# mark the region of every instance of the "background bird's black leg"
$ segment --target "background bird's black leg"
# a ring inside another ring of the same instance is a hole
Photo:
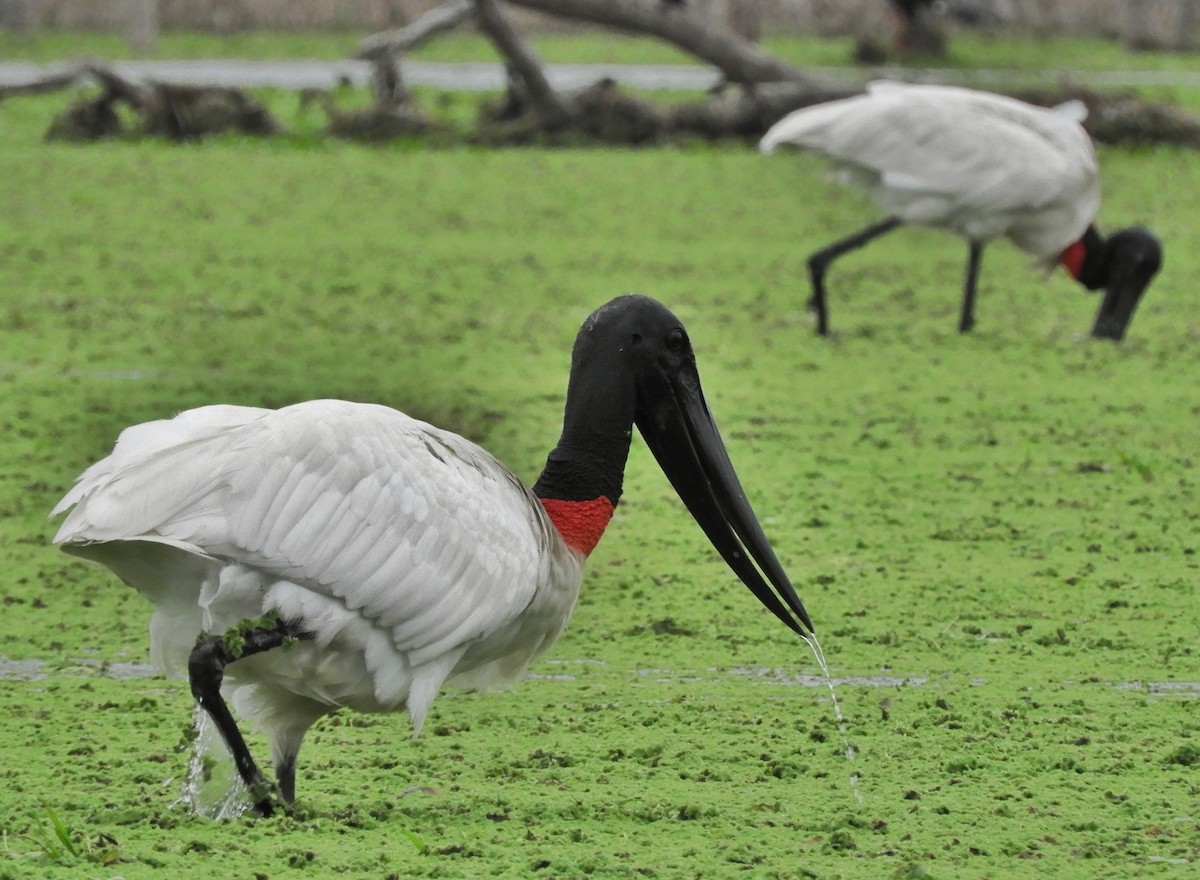
[[[968,332],[974,325],[975,321],[974,312],[977,280],[979,272],[983,247],[983,243],[976,240],[969,240],[969,255],[966,276],[964,284],[964,292],[959,327],[959,332]]]
[[[225,667],[237,659],[270,650],[307,634],[283,620],[274,625],[251,628],[237,633],[239,644],[229,644],[235,640],[225,636],[212,636],[199,642],[189,656],[189,678],[193,696],[214,721],[233,757],[239,774],[256,799],[255,807],[262,816],[270,816],[273,810],[265,782],[226,703],[220,693]],[[288,786],[294,796],[294,772]]]
[[[812,294],[808,306],[816,312],[818,334],[824,336],[828,334],[826,298],[824,286],[824,277],[828,268],[837,257],[852,250],[862,247],[870,241],[894,229],[903,222],[897,217],[891,217],[871,225],[816,252],[809,257],[808,264],[812,288]]]

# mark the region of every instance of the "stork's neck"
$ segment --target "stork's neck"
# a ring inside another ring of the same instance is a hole
[[[1098,289],[1105,283],[1107,271],[1106,242],[1093,225],[1089,225],[1080,238],[1063,250],[1059,257],[1059,261],[1073,277],[1090,290]]]
[[[633,390],[622,387],[618,377],[590,377],[585,371],[573,369],[568,394],[562,434],[533,488],[566,544],[584,555],[590,554],[603,533],[621,496],[624,470],[630,445],[633,422]]]

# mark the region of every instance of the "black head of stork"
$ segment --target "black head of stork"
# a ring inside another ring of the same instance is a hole
[[[637,428],[682,501],[726,562],[763,605],[800,636],[813,631],[812,622],[770,545],[746,497],[703,394],[693,349],[683,324],[667,308],[648,296],[622,296],[596,310],[583,324],[574,347],[562,436],[534,490],[541,497],[589,499],[602,494],[613,504],[617,503],[633,424]]]
[[[1135,226],[1117,231],[1105,239],[1089,227],[1083,240],[1087,255],[1078,278],[1089,290],[1103,290],[1103,295],[1092,330],[1093,337],[1118,341],[1122,340],[1142,295],[1161,267],[1163,258],[1162,246],[1157,237],[1143,227]]]

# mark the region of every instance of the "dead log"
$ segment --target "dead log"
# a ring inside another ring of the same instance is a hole
[[[301,110],[315,102],[322,107],[327,117],[326,134],[336,138],[367,143],[382,143],[406,137],[412,137],[426,134],[435,127],[426,115],[411,107],[397,106],[373,106],[354,111],[338,110],[329,89],[302,89],[300,101]]]
[[[654,36],[669,42],[717,67],[730,82],[744,83],[790,80],[813,81],[805,73],[764,52],[756,45],[710,17],[702,15],[687,3],[658,0],[508,0],[513,4],[553,15],[605,26],[621,31]],[[435,34],[456,26],[469,16],[474,6],[471,0],[452,0],[446,5],[436,8],[404,28],[372,35],[360,42],[355,57],[370,59],[382,52],[404,53],[424,42]]]
[[[858,94],[863,90],[858,86],[816,85],[809,82],[771,82],[741,87],[728,86],[716,90],[704,99],[677,104],[669,110],[670,127],[674,132],[715,140],[726,138],[757,139],[772,125],[790,112],[805,107]]]
[[[410,52],[437,34],[452,29],[473,15],[475,10],[473,0],[452,0],[443,6],[432,9],[405,27],[368,36],[358,44],[355,57],[364,60],[373,60],[383,55],[397,55]]]
[[[150,83],[150,96],[142,108],[142,131],[146,134],[180,141],[200,139],[207,136],[231,132],[252,135],[273,135],[282,132],[282,127],[261,102],[239,89],[221,87]]]
[[[373,101],[376,107],[387,108],[398,108],[407,103],[410,98],[399,64],[392,53],[382,53],[374,58],[371,82]]]
[[[1200,148],[1200,119],[1177,107],[1144,100],[1133,94],[1100,92],[1080,86],[1064,85],[1057,87],[1031,88],[1007,93],[1021,100],[1041,106],[1054,106],[1070,100],[1080,100],[1087,108],[1088,114],[1083,127],[1096,142],[1111,145],[1169,145]]]
[[[333,94],[327,89],[304,89],[301,93],[300,106],[302,111],[313,102],[321,105],[327,116],[326,133],[333,137],[370,143],[378,143],[425,134],[440,127],[431,121],[405,87],[399,67],[389,53],[381,53],[374,58],[372,82],[372,106],[354,111],[342,111],[337,108]]]
[[[508,0],[515,5],[554,15],[663,39],[717,67],[736,88],[728,88],[702,99],[666,108],[624,91],[609,79],[572,93],[559,95],[550,87],[537,56],[507,20],[496,0],[473,0],[481,26],[505,58],[509,73],[508,89],[501,102],[489,101],[482,106],[477,139],[491,143],[572,142],[588,138],[606,142],[648,143],[671,137],[756,138],[787,113],[803,107],[860,93],[862,86],[826,83],[767,54],[714,19],[700,14],[691,3],[673,0]],[[1160,142],[1196,145],[1196,120],[1181,110],[1132,100],[1102,103],[1096,94],[1088,102],[1092,111],[1087,128],[1100,142]],[[468,15],[463,0],[450,3],[406,28],[369,38],[360,45],[360,55],[414,45],[409,41],[438,31],[442,22],[457,23]],[[929,0],[889,0],[898,10],[911,5],[916,29],[930,12]],[[1077,95],[1073,91],[1043,94],[1042,102],[1057,103]],[[927,40],[921,47],[927,52],[938,47]]]
[[[669,116],[663,107],[645,99],[621,91],[614,80],[605,78],[573,95],[571,107],[576,129],[590,140],[602,143],[639,146],[659,142],[670,130]]]
[[[81,100],[56,117],[46,135],[48,139],[89,140],[112,136],[122,131],[116,107],[124,103],[139,119],[138,130],[141,134],[183,141],[226,132],[259,135],[279,134],[283,128],[260,102],[239,89],[162,83],[139,83],[127,79],[110,68],[93,62],[87,66],[87,73],[98,81],[102,94]]]
[[[610,143],[648,144],[676,134],[709,138],[755,136],[790,109],[850,94],[852,90],[826,84],[764,53],[757,46],[683,3],[667,3],[662,0],[509,0],[514,4],[558,15],[663,38],[720,68],[728,81],[755,87],[669,109],[621,89],[608,78],[572,93],[559,94],[550,86],[538,56],[509,21],[496,0],[473,0],[478,23],[505,59],[509,74],[507,91],[501,102],[487,101],[481,109],[478,139],[491,143],[564,142],[582,139]],[[415,34],[428,34],[430,22],[461,21],[462,4],[455,2],[403,29],[374,36],[360,43],[359,56],[409,45]]]
[[[487,143],[526,143],[538,141],[559,142],[582,139],[604,143],[641,144],[657,141],[667,128],[666,118],[662,110],[651,102],[622,92],[613,80],[605,78],[590,86],[569,93],[559,93],[551,87],[536,53],[513,26],[494,0],[474,0],[480,26],[506,60],[508,85],[504,99],[497,104],[485,104],[481,109],[481,126],[477,138]]]
[[[45,141],[87,142],[118,137],[124,134],[124,127],[116,108],[113,96],[106,92],[95,97],[77,102],[55,116],[44,136]]]
[[[76,62],[66,69],[29,82],[0,86],[0,102],[8,98],[17,96],[43,94],[66,89],[73,86],[90,75],[91,61],[84,60]]]
[[[728,81],[736,83],[752,83],[776,81],[815,81],[802,71],[766,53],[753,43],[741,37],[712,18],[702,15],[686,3],[672,3],[661,0],[509,0],[512,4],[551,14],[639,34],[655,36],[673,44],[719,69]]]
[[[127,79],[104,65],[94,62],[87,71],[93,76],[104,90],[105,94],[117,101],[122,101],[139,113],[143,112],[145,105],[150,99],[150,89],[146,86]]]
[[[1077,86],[1063,85],[1001,91],[1015,98],[1037,105],[1051,107],[1070,100],[1081,100],[1089,110],[1083,126],[1092,138],[1102,144],[1136,146],[1158,144],[1200,148],[1200,119],[1180,108],[1144,100],[1132,94],[1100,92]],[[742,89],[726,89],[703,100],[679,104],[669,110],[670,131],[713,139],[728,138],[757,139],[773,124],[792,111],[818,103],[853,96],[863,89],[852,85],[814,89],[804,83],[763,83]]]
[[[571,112],[561,97],[549,84],[540,61],[532,48],[512,25],[494,0],[474,0],[475,10],[481,28],[506,59],[511,78],[515,76],[520,82],[520,87],[528,99],[530,111],[539,125],[551,130],[567,124],[571,118]]]
[[[128,80],[108,68],[93,64],[92,73],[115,99],[125,101],[141,118],[140,130],[143,134],[182,141],[230,132],[255,135],[269,135],[281,133],[282,127],[259,101],[237,88],[151,82],[143,84]]]
[[[519,78],[510,76],[509,86],[503,99],[484,102],[481,106],[474,140],[491,145],[536,143],[558,145],[589,143],[636,146],[663,142],[671,133],[670,108],[626,91],[610,78],[603,78],[590,85],[557,94],[567,116],[550,123],[533,103]]]

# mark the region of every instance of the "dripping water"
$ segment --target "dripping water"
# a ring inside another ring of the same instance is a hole
[[[849,740],[847,728],[834,685],[822,648],[815,634],[809,633],[801,636],[811,649],[824,676],[830,693],[834,714],[842,741],[844,756],[848,762],[853,762],[856,753]],[[860,805],[865,802],[859,786],[859,777],[856,770],[851,769],[849,781],[855,799]]]
[[[207,713],[198,704],[194,707],[193,726],[195,733],[192,753],[180,798],[177,802],[186,805],[194,814],[218,820],[236,819],[251,809],[252,803],[248,788],[237,773],[233,760],[215,724]]]

